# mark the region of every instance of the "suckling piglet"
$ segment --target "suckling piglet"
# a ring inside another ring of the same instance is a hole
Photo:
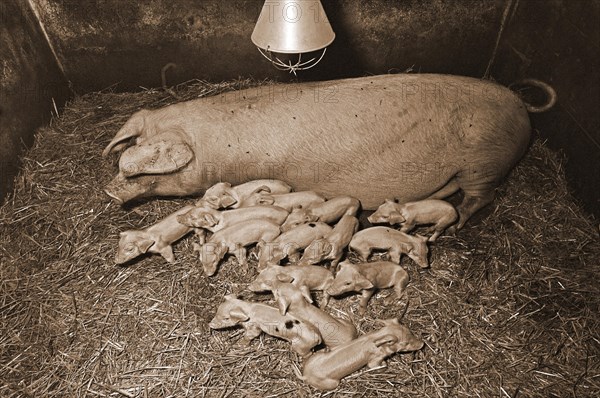
[[[424,343],[418,338],[405,326],[401,325],[397,319],[384,320],[384,325],[381,329],[368,333],[334,348],[327,352],[318,352],[314,354],[305,361],[301,379],[318,390],[332,390],[338,387],[340,380],[365,366],[371,369],[386,366],[385,359],[397,352],[407,352],[419,350],[423,347]]]
[[[224,302],[219,306],[215,315],[208,325],[212,329],[220,329],[240,325],[246,330],[242,342],[248,344],[263,332],[290,342],[292,350],[304,357],[310,355],[313,347],[321,343],[321,336],[317,328],[311,324],[298,319],[290,314],[281,315],[278,309],[265,304],[245,301],[237,298],[233,295],[227,295]]]
[[[291,283],[276,281],[273,286],[272,292],[277,303],[281,314],[283,315],[288,313],[297,318],[313,325],[319,330],[324,344],[328,347],[334,347],[352,340],[356,338],[357,334],[357,330],[351,321],[334,317],[326,312],[309,303],[299,289]]]
[[[281,207],[285,209],[289,212],[295,207],[299,206],[304,207],[308,207],[315,204],[325,202],[326,198],[322,195],[313,191],[304,191],[279,194],[270,193],[263,191],[258,191],[253,193],[244,200],[241,203],[239,207],[243,207],[263,205],[271,205]]]
[[[257,246],[259,249],[259,270],[262,270],[269,263],[278,263],[282,260],[287,257],[292,261],[297,261],[299,258],[299,251],[307,247],[313,240],[321,238],[331,232],[332,228],[327,224],[320,222],[306,224],[281,234],[276,239],[269,243],[268,241],[260,242]]]
[[[171,263],[175,261],[172,244],[194,230],[194,228],[180,224],[176,218],[194,208],[192,205],[183,207],[154,224],[142,230],[128,230],[120,233],[120,238],[115,259],[116,264],[122,264],[135,258],[147,252],[159,254]]]
[[[402,254],[406,254],[421,267],[426,268],[430,266],[427,258],[429,250],[427,244],[428,238],[418,235],[413,236],[387,227],[378,226],[361,230],[355,234],[350,243],[349,248],[357,253],[362,261],[367,261],[369,256],[373,250],[387,250],[391,261],[400,264],[400,259]]]
[[[221,211],[205,207],[196,207],[177,217],[179,222],[190,227],[206,229],[214,233],[220,230],[241,222],[256,219],[261,219],[273,222],[279,225],[286,219],[289,213],[284,209],[274,206],[255,206]]]
[[[242,222],[221,230],[213,234],[208,241],[202,246],[196,245],[194,250],[199,252],[202,265],[205,273],[209,276],[214,275],[218,265],[222,258],[228,253],[235,255],[240,265],[247,266],[246,247],[259,241],[270,242],[278,236],[280,232],[279,225],[269,221],[260,220],[250,220]]]
[[[326,260],[331,260],[331,268],[335,270],[343,254],[345,249],[358,229],[359,225],[358,219],[351,215],[344,215],[329,233],[322,238],[314,240],[304,251],[302,258],[301,256],[300,264],[316,264]]]
[[[356,264],[345,261],[340,264],[340,268],[336,275],[334,280],[327,290],[327,293],[332,296],[338,296],[348,292],[360,292],[362,295],[359,305],[359,312],[362,316],[365,313],[368,302],[376,290],[386,288],[393,288],[397,298],[400,298],[409,281],[409,275],[403,268],[395,263],[387,261],[368,262]]]
[[[348,196],[338,196],[324,202],[307,207],[293,207],[288,217],[282,226],[282,231],[285,232],[293,228],[306,223],[320,221],[330,224],[339,220],[342,216],[347,215],[355,216],[360,207],[360,203],[358,199]]]
[[[320,307],[323,308],[328,305],[329,295],[325,292],[334,279],[333,273],[323,267],[310,265],[306,266],[298,266],[294,265],[282,266],[275,264],[270,264],[257,276],[255,280],[248,285],[248,290],[255,292],[268,291],[272,291],[274,282],[278,281],[291,283],[300,289],[306,299],[311,303],[313,302],[310,291],[323,291],[323,299]]]
[[[458,215],[454,207],[449,203],[445,201],[436,199],[427,199],[414,202],[409,202],[401,204],[386,198],[384,203],[367,219],[373,224],[380,223],[385,223],[393,225],[398,224],[402,225],[401,231],[407,233],[414,229],[417,225],[432,225],[433,234],[428,240],[433,243],[442,232],[448,227],[457,222]]]
[[[241,203],[254,194],[260,192],[279,194],[291,192],[291,187],[283,181],[271,179],[259,179],[240,184],[232,187],[230,183],[224,182],[220,182],[207,189],[202,198],[199,202],[207,204],[214,209],[233,208],[240,207]]]

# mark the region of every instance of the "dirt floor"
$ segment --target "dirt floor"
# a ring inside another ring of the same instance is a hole
[[[583,213],[568,192],[562,168],[562,159],[537,140],[498,192],[496,201],[470,222],[457,236],[442,236],[431,248],[431,270],[421,270],[407,257],[402,262],[412,279],[402,300],[394,305],[383,306],[384,291],[372,299],[365,317],[358,316],[357,296],[331,301],[328,312],[352,320],[362,334],[377,328],[377,320],[402,316],[402,322],[426,342],[421,351],[391,356],[386,369],[362,370],[343,380],[337,390],[322,394],[296,378],[295,369],[302,369],[301,357],[291,351],[287,342],[263,335],[248,346],[240,345],[241,329],[212,331],[207,326],[226,293],[242,293],[246,299],[271,303],[271,296],[243,293],[244,287],[256,275],[254,260],[245,272],[230,258],[214,277],[206,277],[192,252],[193,236],[175,244],[176,263],[168,265],[159,255],[146,256],[127,266],[116,266],[113,261],[120,231],[146,227],[194,199],[159,199],[124,208],[112,203],[101,189],[116,173],[115,159],[102,159],[100,153],[126,119],[140,107],[159,107],[175,102],[265,82],[238,81],[216,85],[199,81],[173,88],[173,93],[155,90],[131,94],[98,93],[76,98],[50,126],[39,131],[34,147],[27,154],[13,194],[0,210],[0,397],[349,397],[600,397],[600,244],[598,223]]]

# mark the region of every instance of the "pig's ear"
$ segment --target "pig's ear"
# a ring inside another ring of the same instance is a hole
[[[390,213],[390,220],[392,220],[397,223],[403,223],[407,220],[399,213],[400,212],[394,211]]]
[[[141,253],[146,253],[155,242],[153,239],[147,238],[143,238],[139,240],[138,239],[137,245]]]
[[[243,322],[249,320],[249,316],[240,310],[238,309],[232,309],[230,312],[230,317],[235,320],[238,321]]]
[[[333,251],[333,247],[331,243],[325,240],[324,240],[321,247],[321,253],[324,255],[326,255],[332,252]]]
[[[273,205],[275,201],[273,197],[269,195],[261,195],[257,202],[261,205]]]
[[[271,193],[271,190],[267,185],[263,185],[257,188],[252,192],[253,194],[262,193]]]
[[[193,159],[194,155],[193,151],[186,143],[163,139],[148,142],[130,147],[123,152],[119,160],[119,170],[125,177],[129,177],[141,174],[167,174],[178,170],[184,167]]]
[[[375,346],[378,347],[385,345],[393,344],[398,342],[398,338],[391,334],[389,335],[385,335],[375,340],[374,341]]]
[[[276,287],[277,285],[276,283],[275,286],[274,295],[279,308],[279,310],[281,315],[285,315],[286,314],[290,304],[289,300],[283,295],[279,294],[279,293]]]
[[[360,274],[356,275],[355,274],[354,281],[355,285],[357,289],[373,289],[374,287],[373,283]]]
[[[394,200],[387,198],[385,199],[385,203],[395,203]]]
[[[277,280],[284,283],[291,283],[295,280],[294,279],[292,276],[284,274],[278,274],[277,276]],[[275,265],[275,266],[280,267],[279,265]]]
[[[227,208],[231,206],[232,206],[238,202],[238,200],[231,195],[229,194],[224,194],[221,200],[221,207],[223,208]]]
[[[218,222],[213,215],[209,213],[205,213],[204,217],[209,226],[213,226],[217,224],[218,224]]]

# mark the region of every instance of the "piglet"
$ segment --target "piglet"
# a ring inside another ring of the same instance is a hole
[[[344,215],[335,226],[332,231],[322,238],[314,240],[304,251],[300,264],[316,264],[326,260],[331,260],[331,265],[332,269],[336,268],[343,254],[345,249],[358,229],[359,225],[358,219],[351,215]]]
[[[370,262],[355,264],[347,261],[340,263],[340,268],[333,282],[326,291],[330,296],[338,296],[350,292],[361,292],[362,296],[359,305],[359,311],[360,315],[364,315],[368,302],[376,290],[386,288],[393,288],[397,298],[400,298],[409,281],[409,275],[402,267],[393,262],[385,261]]]
[[[423,341],[414,336],[408,328],[400,324],[396,318],[383,321],[384,325],[381,329],[368,333],[334,348],[327,352],[319,352],[314,354],[304,362],[303,375],[299,378],[315,388],[322,390],[332,390],[338,387],[341,379],[366,366],[371,369],[386,366],[385,359],[397,352],[407,352],[419,350],[424,346]]]
[[[220,211],[211,208],[203,207],[196,207],[177,217],[178,222],[190,227],[207,229],[213,233],[233,225],[241,222],[256,219],[263,219],[281,225],[289,214],[286,210],[279,207],[271,206],[256,206],[251,207]]]
[[[177,217],[189,211],[195,207],[190,205],[183,207],[156,223],[142,230],[128,230],[120,233],[120,238],[115,260],[116,264],[122,264],[135,258],[147,252],[159,254],[163,257],[170,263],[175,261],[172,244],[194,230],[194,228],[181,224],[177,221]]]
[[[271,179],[261,179],[251,181],[238,185],[232,187],[230,183],[224,182],[218,183],[207,189],[199,203],[206,204],[215,209],[234,208],[240,207],[242,202],[252,195],[257,194],[261,192],[275,194],[281,194],[291,192],[291,187],[283,181]]]
[[[309,207],[301,207],[297,206],[292,209],[288,217],[282,226],[282,232],[285,232],[297,226],[311,222],[320,221],[330,224],[339,220],[342,216],[347,215],[355,216],[360,207],[360,203],[358,199],[348,196],[338,196],[324,202],[313,205]]]
[[[263,191],[257,191],[252,194],[243,201],[241,202],[240,207],[256,206],[261,205],[270,205],[282,207],[289,212],[295,207],[299,206],[304,207],[308,207],[315,204],[325,202],[326,198],[322,195],[313,191],[306,191],[278,194],[270,193]]]
[[[458,220],[458,215],[454,207],[449,203],[445,201],[436,199],[428,199],[400,204],[387,198],[384,203],[367,219],[373,224],[380,223],[385,223],[393,225],[398,224],[402,225],[401,231],[407,233],[414,229],[417,225],[432,225],[431,228],[434,232],[429,241],[434,242],[443,231]]]
[[[304,266],[298,266],[294,265],[282,266],[275,264],[271,264],[266,267],[247,288],[253,292],[272,291],[274,282],[278,281],[291,283],[300,289],[306,299],[311,303],[313,302],[310,291],[323,291],[323,300],[320,307],[325,309],[329,300],[329,296],[326,292],[328,288],[334,279],[332,272],[322,267],[310,265]]]
[[[235,255],[240,265],[245,267],[247,264],[246,254],[247,252],[245,247],[260,241],[266,242],[270,242],[278,236],[280,232],[279,225],[269,221],[260,220],[250,220],[242,222],[221,230],[213,234],[210,238],[207,243],[201,246],[195,245],[194,250],[200,253],[200,259],[205,273],[209,276],[214,275],[218,265],[222,258],[228,253]]]
[[[242,342],[248,344],[263,332],[290,342],[292,350],[304,357],[310,355],[313,347],[321,343],[321,335],[316,327],[289,314],[281,315],[278,309],[265,304],[249,302],[241,300],[232,295],[227,295],[224,302],[219,306],[215,315],[208,325],[212,329],[220,329],[240,325],[246,330]]]
[[[400,264],[400,259],[402,254],[406,254],[421,267],[425,268],[429,267],[428,256],[429,249],[427,245],[428,238],[418,235],[412,236],[400,231],[395,230],[391,228],[378,226],[361,230],[354,235],[348,247],[357,253],[362,261],[367,261],[369,256],[373,250],[387,250],[391,261]]]
[[[267,241],[261,242],[256,246],[259,248],[259,270],[262,270],[269,263],[278,263],[282,260],[287,257],[292,261],[297,261],[299,258],[299,251],[307,247],[313,240],[321,238],[331,232],[332,228],[327,224],[320,222],[306,224],[294,229],[281,234],[269,244]]]
[[[272,292],[282,315],[284,315],[288,313],[297,318],[313,325],[318,328],[324,343],[328,347],[334,347],[352,340],[356,338],[357,334],[357,330],[351,321],[341,319],[334,317],[320,309],[309,303],[299,289],[291,283],[276,281],[273,285]]]

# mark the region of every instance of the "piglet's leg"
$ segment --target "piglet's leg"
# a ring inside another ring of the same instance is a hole
[[[249,345],[252,340],[259,336],[262,332],[262,331],[256,324],[250,323],[248,323],[243,325],[246,331],[243,338],[240,340],[240,344]]]
[[[360,315],[364,315],[366,311],[367,305],[369,301],[373,295],[375,291],[374,289],[369,289],[367,290],[363,290],[362,295],[359,302],[359,313]]]
[[[173,263],[175,260],[175,258],[172,247],[171,245],[166,245],[166,246],[160,249],[159,250],[160,255],[166,259],[168,263]]]
[[[245,268],[247,267],[247,251],[245,247],[238,243],[236,249],[234,253],[240,265],[241,266]]]

